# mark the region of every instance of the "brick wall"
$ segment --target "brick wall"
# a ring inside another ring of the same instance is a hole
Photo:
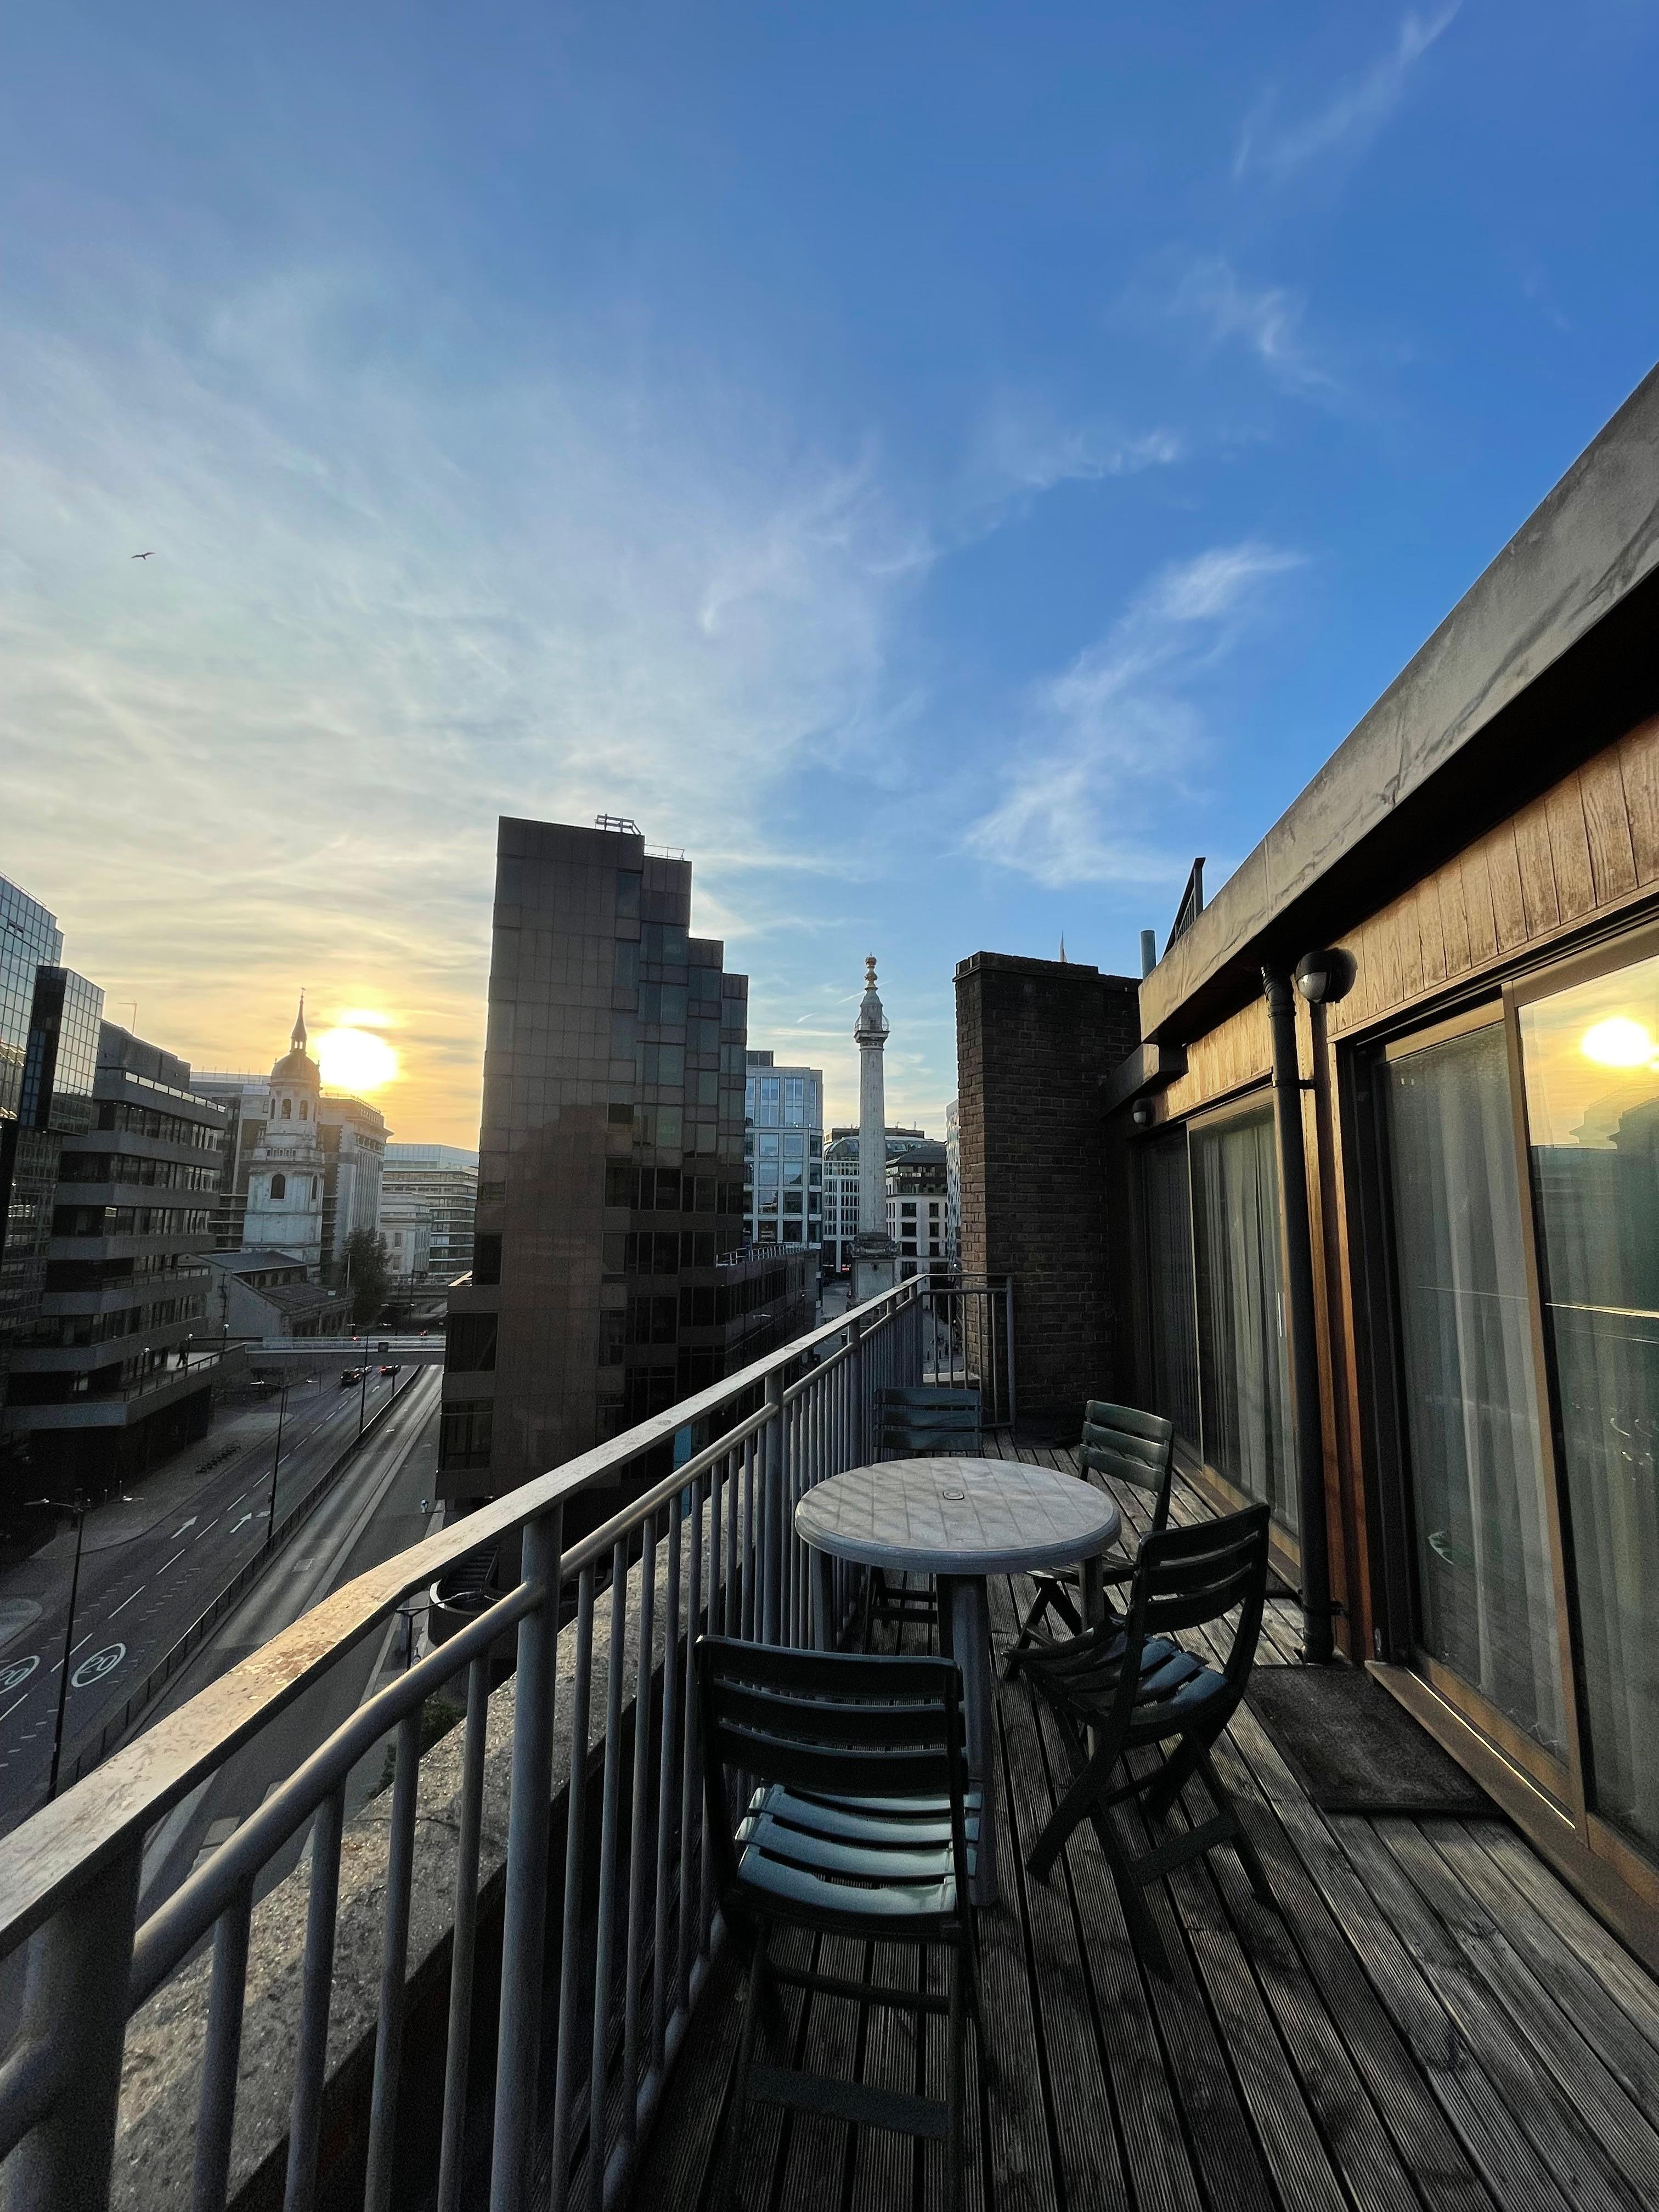
[[[1089,1395],[1103,1392],[1114,1365],[1108,1217],[1100,1079],[1139,1042],[1138,983],[1087,966],[981,952],[960,963],[956,972],[962,1205],[962,1262],[964,1271],[1012,1275],[1014,1285],[1016,1377],[1020,1419],[1069,1423]]]

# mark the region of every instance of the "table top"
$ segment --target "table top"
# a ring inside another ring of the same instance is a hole
[[[851,1562],[908,1571],[969,1576],[1058,1566],[1091,1556],[1110,1544],[1120,1532],[1121,1515],[1113,1498],[1085,1480],[1021,1462],[955,1456],[913,1458],[855,1468],[830,1478],[807,1492],[796,1507],[796,1531],[809,1546]]]

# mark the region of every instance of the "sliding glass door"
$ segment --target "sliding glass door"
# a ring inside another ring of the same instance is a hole
[[[1200,1446],[1196,1328],[1194,1298],[1192,1231],[1187,1132],[1183,1127],[1146,1145],[1140,1156],[1150,1367],[1150,1409],[1173,1421],[1177,1435],[1196,1452]]]
[[[1659,956],[1620,961],[1616,951],[1516,990],[1530,1168],[1575,1595],[1589,1805],[1621,1835],[1659,1856]]]
[[[1565,1754],[1558,1626],[1506,1038],[1500,1008],[1480,1026],[1403,1042],[1386,1056],[1384,1091],[1401,1390],[1415,1556],[1419,1645],[1557,1759]]]
[[[1270,1100],[1190,1128],[1189,1148],[1202,1450],[1208,1465],[1244,1496],[1269,1504],[1279,1525],[1293,1535],[1297,1522],[1289,1432],[1289,1388],[1273,1109]]]

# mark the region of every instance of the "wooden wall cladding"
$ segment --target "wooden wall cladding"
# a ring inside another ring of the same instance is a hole
[[[1271,1035],[1265,998],[1246,1006],[1188,1048],[1188,1073],[1158,1095],[1160,1120],[1178,1119],[1268,1074],[1272,1063]]]
[[[1639,726],[1362,923],[1340,941],[1358,963],[1355,988],[1331,1012],[1331,1037],[1352,1032],[1486,969],[1501,971],[1515,957],[1650,895],[1659,885],[1659,717]],[[1218,1038],[1243,1017],[1240,1015],[1212,1035]],[[1189,1050],[1189,1063],[1212,1042]]]

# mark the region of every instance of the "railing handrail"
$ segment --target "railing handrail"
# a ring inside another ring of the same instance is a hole
[[[918,1274],[769,1352],[749,1366],[507,1494],[351,1581],[11,1832],[0,1872],[0,1959],[11,1954],[70,1895],[134,1843],[191,1790],[399,1606],[447,1568],[529,1522],[800,1360],[814,1347],[844,1333],[852,1321],[885,1318],[926,1294],[928,1280]],[[631,1503],[624,1517],[631,1523],[641,1510]],[[676,1469],[671,1492],[686,1475]]]

